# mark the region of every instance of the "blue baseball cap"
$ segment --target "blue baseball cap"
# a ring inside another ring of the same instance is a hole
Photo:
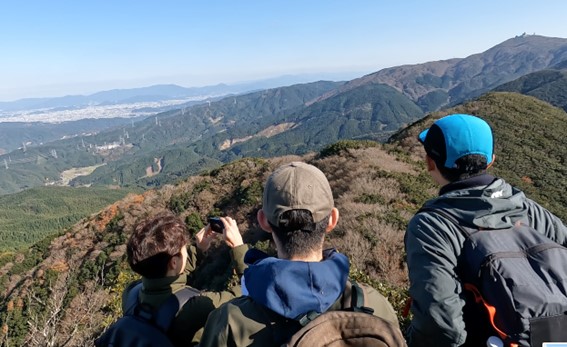
[[[454,114],[442,118],[436,121],[430,128],[425,130],[419,134],[418,139],[422,143],[427,154],[439,164],[443,164],[447,168],[453,169],[458,168],[456,161],[461,157],[472,154],[476,154],[485,156],[488,164],[492,163],[494,142],[492,130],[487,122],[480,118],[471,115],[461,114]]]

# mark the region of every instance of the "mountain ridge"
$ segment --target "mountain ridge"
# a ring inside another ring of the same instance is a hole
[[[474,54],[464,58],[460,58],[386,68],[354,80],[344,85],[341,89],[321,97],[321,99],[329,97],[337,93],[369,83],[382,83],[387,84],[402,92],[416,103],[424,105],[424,112],[435,111],[444,106],[458,103],[486,92],[500,84],[516,79],[522,75],[552,66],[567,59],[567,39],[532,35],[525,35],[509,39],[481,53]],[[440,99],[430,105],[427,101],[428,95],[432,98]]]
[[[302,74],[288,74],[269,78],[231,83],[220,83],[203,86],[185,87],[173,83],[157,84],[142,87],[126,88],[117,88],[86,94],[68,95],[53,97],[24,98],[11,101],[0,101],[0,111],[17,111],[42,108],[87,106],[93,104],[109,104],[167,100],[177,98],[201,97],[202,99],[224,95],[247,93],[265,89],[269,89],[288,86],[295,84],[308,83],[327,80],[332,81],[344,81],[346,76],[354,73],[306,73]]]

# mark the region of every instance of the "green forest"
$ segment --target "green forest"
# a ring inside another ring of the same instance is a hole
[[[0,245],[0,252],[17,250],[35,243],[47,236],[61,232],[70,227],[83,218],[97,212],[104,207],[122,198],[131,191],[126,189],[86,188],[53,187],[42,187],[31,189],[11,195],[0,196],[0,237],[3,241]]]

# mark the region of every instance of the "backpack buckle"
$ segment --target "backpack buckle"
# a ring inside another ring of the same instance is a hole
[[[301,326],[305,326],[306,325],[315,319],[321,314],[315,311],[309,311],[298,319],[297,320]]]

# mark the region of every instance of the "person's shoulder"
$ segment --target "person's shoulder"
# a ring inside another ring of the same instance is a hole
[[[256,302],[248,296],[240,296],[229,301],[220,306],[217,310],[217,314],[223,317],[230,317],[230,321],[236,321],[243,325],[249,324],[246,322],[260,322],[265,323],[277,321],[279,320],[279,316],[274,312],[262,305]]]
[[[415,232],[419,230],[426,229],[437,226],[440,216],[432,210],[438,209],[439,207],[432,203],[426,203],[423,207],[418,210],[410,220],[407,227],[407,232]]]
[[[274,313],[247,296],[240,296],[225,303],[220,306],[210,314],[208,321],[215,321],[210,323],[216,326],[222,326],[236,324],[240,331],[249,331],[252,336],[260,324],[260,326],[268,326],[276,320],[272,316]]]
[[[141,290],[141,284],[142,280],[140,279],[134,281],[127,285],[123,291],[121,296],[122,302],[122,309],[124,314],[128,309],[128,307],[133,305],[136,303],[139,291],[140,288]],[[136,289],[136,292],[133,292],[134,289]]]
[[[141,285],[142,281],[143,280],[139,279],[134,281],[133,281],[128,284],[123,291],[123,294],[126,294],[132,291],[136,286]]]
[[[273,345],[273,328],[277,327],[276,320],[273,319],[275,314],[256,302],[248,296],[242,296],[233,299],[223,304],[215,310],[209,315],[201,341],[201,345],[208,346],[230,345],[243,346],[262,346]],[[238,331],[238,334],[226,333],[229,331]],[[270,330],[265,328],[270,326]]]
[[[257,303],[248,296],[241,296],[233,299],[225,303],[218,308],[224,308],[227,312],[231,312],[234,310],[242,312],[243,311],[254,310],[258,310],[263,307]]]
[[[181,289],[180,290],[184,289],[193,293],[185,305],[186,306],[203,306],[203,305],[207,306],[212,305],[212,299],[206,294],[209,292],[204,291],[200,291],[188,285]]]
[[[223,311],[228,312],[232,310],[241,310],[244,308],[255,308],[257,305],[247,296],[239,296],[227,301],[220,304],[216,309],[216,311],[222,310]],[[197,298],[198,301],[204,302],[211,301],[211,299],[209,296],[217,294],[217,292],[202,292],[201,298]]]

